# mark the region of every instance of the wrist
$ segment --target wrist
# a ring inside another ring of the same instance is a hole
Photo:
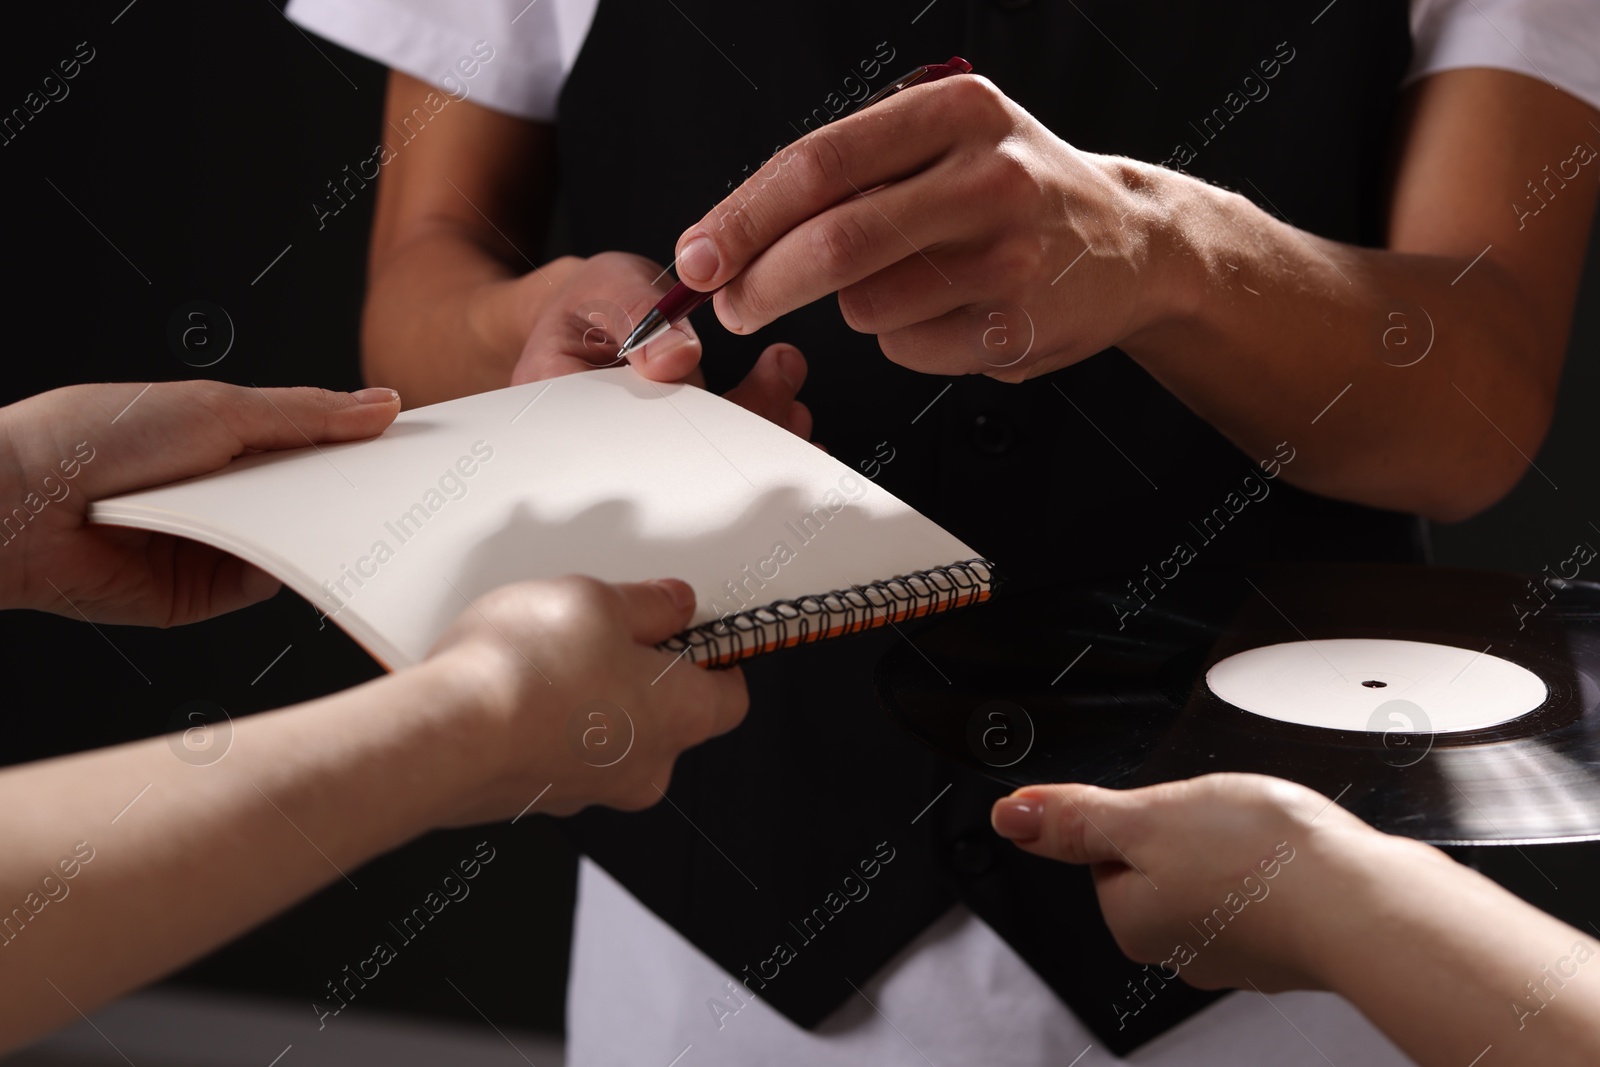
[[[484,799],[508,773],[511,761],[518,757],[506,743],[514,725],[521,697],[517,670],[500,651],[470,639],[439,650],[393,679],[407,686],[407,697],[423,706],[431,720],[429,729],[436,731],[431,743],[448,748],[448,758],[439,773],[448,784],[441,808],[430,828],[474,822]]]
[[[1373,971],[1397,944],[1407,943],[1415,924],[1407,912],[1413,896],[1403,888],[1418,883],[1439,864],[1452,865],[1453,861],[1436,849],[1416,841],[1380,833],[1365,827],[1353,830],[1341,829],[1317,832],[1308,848],[1311,855],[1303,873],[1305,886],[1292,937],[1297,966],[1320,987],[1352,999],[1370,983]]]
[[[539,316],[565,283],[586,261],[579,257],[563,256],[520,276],[484,282],[469,293],[466,305],[467,326],[484,348],[505,359],[507,369],[516,362]]]
[[[297,822],[313,824],[313,836],[329,854],[355,864],[433,830],[463,823],[460,814],[471,809],[484,773],[487,732],[475,718],[480,702],[477,688],[456,674],[454,661],[429,660],[336,694],[254,717],[236,728],[253,743],[237,746],[248,775],[295,816]]]
[[[1195,330],[1201,323],[1219,258],[1214,239],[1227,214],[1226,198],[1234,196],[1189,176],[1152,164],[1120,158],[1111,161],[1117,168],[1118,179],[1136,200],[1128,221],[1137,220],[1142,240],[1143,260],[1137,288],[1139,296],[1130,331],[1119,346],[1133,358],[1160,351],[1175,336]]]

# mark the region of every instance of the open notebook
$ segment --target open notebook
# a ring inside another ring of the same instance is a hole
[[[218,547],[262,567],[318,606],[390,670],[418,662],[471,599],[509,581],[579,573],[616,582],[681,577],[697,592],[694,626],[663,646],[705,665],[725,665],[753,654],[862,630],[988,599],[993,569],[965,544],[866,478],[806,442],[718,396],[693,387],[650,383],[622,366],[503,389],[404,412],[381,438],[245,456],[216,473],[95,503],[89,520],[172,533]]]

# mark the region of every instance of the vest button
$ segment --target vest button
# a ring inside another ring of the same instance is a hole
[[[1017,434],[1009,422],[1001,416],[989,414],[976,416],[973,423],[972,434],[973,448],[981,454],[989,456],[1001,456],[1011,451],[1016,446]]]
[[[979,876],[989,871],[994,865],[994,853],[988,844],[974,837],[958,838],[951,846],[950,855],[952,865],[958,874],[969,877]]]

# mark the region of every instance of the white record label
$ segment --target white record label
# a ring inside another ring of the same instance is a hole
[[[1362,638],[1289,642],[1250,649],[1217,662],[1207,673],[1206,682],[1216,696],[1242,710],[1284,722],[1346,731],[1448,733],[1484,729],[1516,719],[1544,704],[1549,690],[1534,672],[1486,652],[1418,641]]]

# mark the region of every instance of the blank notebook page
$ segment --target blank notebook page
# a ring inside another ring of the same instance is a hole
[[[814,446],[717,396],[690,386],[652,384],[622,366],[494,391],[402,413],[379,439],[244,456],[219,472],[93,504],[90,520],[163,531],[208,543],[261,566],[319,607],[391,670],[418,662],[471,599],[507,582],[577,573],[614,581],[680,577],[697,591],[696,625],[776,601],[794,600],[974,559],[977,554],[935,523]]]

